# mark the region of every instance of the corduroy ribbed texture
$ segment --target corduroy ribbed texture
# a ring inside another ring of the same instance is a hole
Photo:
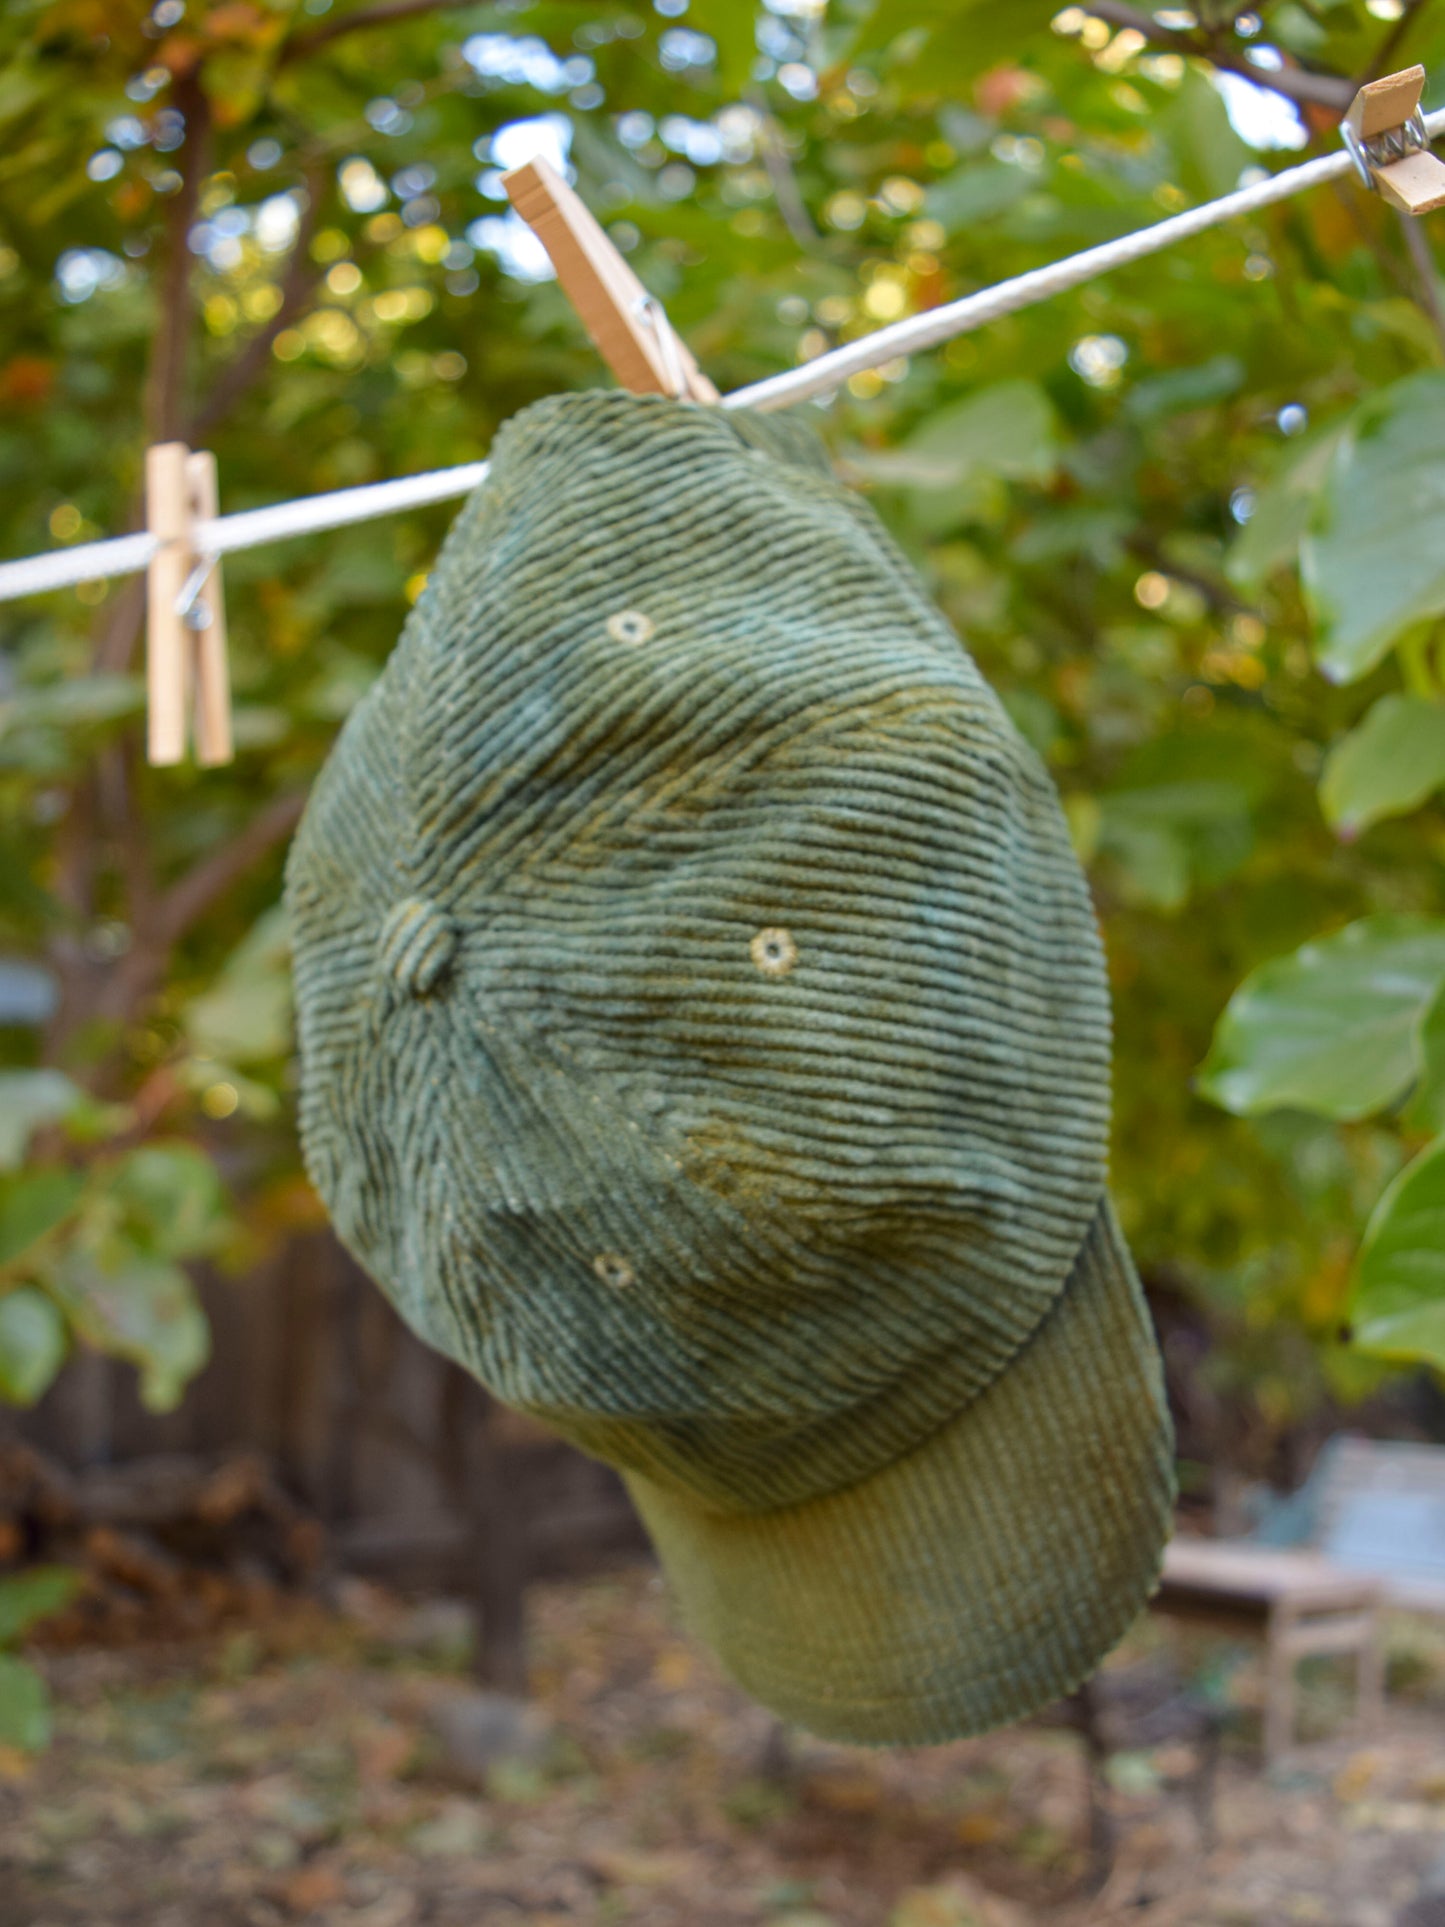
[[[956,1738],[1008,1722],[1073,1690],[1126,1631],[1157,1582],[1173,1501],[1171,1440],[1147,1310],[1107,1199],[1058,1304],[1012,1366],[956,1419],[918,1449],[859,1485],[756,1518],[706,1513],[630,1474],[628,1486],[660,1551],[688,1622],[745,1688],[782,1716],[828,1738],[860,1744],[924,1744]]]
[[[698,1517],[774,1519],[882,1473],[996,1403],[1040,1343],[1101,1207],[1108,1114],[1109,1009],[1092,909],[1049,780],[866,506],[833,480],[814,436],[792,424],[611,393],[539,403],[502,432],[488,480],[459,518],[390,664],[343,732],[299,830],[289,870],[308,1165],[341,1233],[416,1328],[496,1389]],[[1141,1490],[1135,1516],[1139,1547],[1157,1551],[1157,1506]],[[1134,1334],[1116,1364],[1145,1385],[1148,1345]]]

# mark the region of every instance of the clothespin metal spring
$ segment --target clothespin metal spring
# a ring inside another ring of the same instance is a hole
[[[1417,108],[1406,121],[1367,140],[1362,139],[1348,120],[1341,123],[1341,135],[1363,185],[1372,192],[1379,192],[1375,171],[1411,153],[1429,149],[1430,141],[1421,109]]]
[[[176,601],[175,612],[190,630],[199,631],[209,628],[213,620],[211,609],[202,597],[202,592],[213,569],[218,566],[219,557],[213,554],[202,557],[191,571]]]
[[[634,312],[656,337],[662,357],[665,375],[675,399],[686,400],[689,396],[688,377],[683,365],[680,342],[659,299],[645,289],[633,304]]]
[[[1417,216],[1445,206],[1445,164],[1430,150],[1429,133],[1420,108],[1426,77],[1425,68],[1419,64],[1365,84],[1356,94],[1341,123],[1341,139],[1364,185],[1406,214]]]

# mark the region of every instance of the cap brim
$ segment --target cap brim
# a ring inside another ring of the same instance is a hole
[[[1112,1207],[1106,1198],[1054,1310],[1012,1364],[963,1413],[913,1452],[857,1485],[796,1506],[756,1515],[722,1515],[634,1474],[627,1480],[690,1626],[748,1692],[789,1722],[838,1742],[907,1745],[942,1742],[1008,1723],[1073,1690],[1123,1636],[1157,1584],[1173,1501],[1172,1436],[1148,1312]]]

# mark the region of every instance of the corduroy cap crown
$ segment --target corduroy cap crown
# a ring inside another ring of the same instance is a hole
[[[783,1716],[836,1739],[902,1743],[942,1740],[1019,1716],[1076,1684],[1123,1633],[1155,1581],[1170,1508],[1170,1439],[1148,1319],[1105,1192],[1110,1040],[1107,989],[1092,908],[1050,781],[866,504],[834,480],[817,438],[793,423],[618,394],[584,393],[538,403],[503,429],[488,478],[461,514],[387,669],[345,727],[298,831],[289,869],[308,1166],[340,1233],[417,1331],[515,1404],[623,1470],[690,1621],[742,1683]]]

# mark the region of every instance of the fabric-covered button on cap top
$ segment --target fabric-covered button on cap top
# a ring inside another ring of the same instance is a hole
[[[458,938],[454,925],[436,905],[422,898],[408,898],[397,904],[383,922],[378,946],[383,970],[390,979],[413,996],[424,997],[435,991],[446,978],[456,953]]]

